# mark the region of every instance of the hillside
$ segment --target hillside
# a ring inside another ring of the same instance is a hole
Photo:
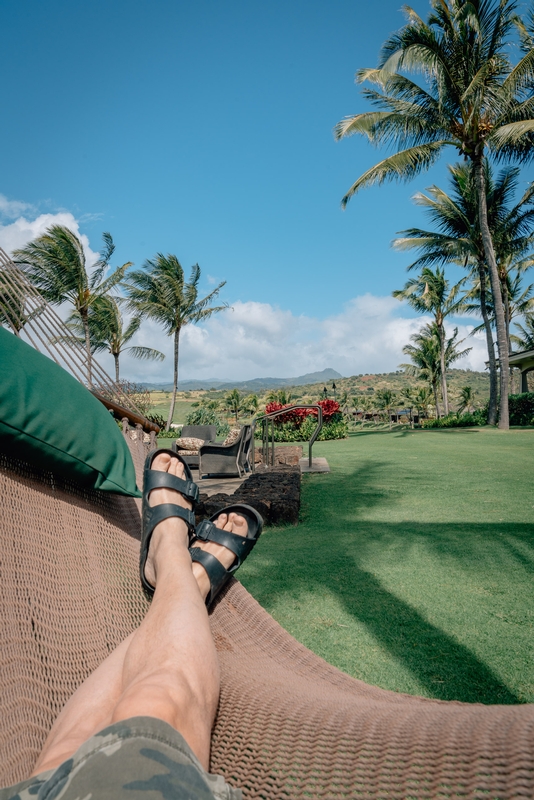
[[[322,382],[335,381],[342,378],[341,374],[330,368],[292,378],[278,378],[272,377],[258,378],[240,382],[231,382],[215,379],[179,381],[179,389],[183,392],[205,390],[230,390],[236,387],[239,391],[256,393],[266,390],[287,387],[300,386]],[[140,384],[151,391],[160,391],[167,392],[172,391],[172,385],[167,383]]]
[[[347,392],[350,404],[357,405],[358,398],[365,396],[372,396],[377,390],[390,389],[398,395],[398,404],[403,405],[399,394],[403,388],[423,386],[423,382],[410,377],[402,371],[387,373],[353,375],[347,378],[338,377],[313,383],[282,387],[290,391],[292,401],[311,403],[324,398],[324,387],[327,386],[327,397],[334,399],[333,381],[336,385],[335,396],[338,400]],[[260,407],[266,405],[269,389],[257,390],[242,387],[251,384],[228,384],[218,389],[183,391],[178,392],[178,403],[174,421],[183,422],[187,414],[194,408],[191,404],[207,398],[217,400],[224,406],[224,399],[229,389],[237,388],[242,395],[253,393],[257,394],[260,401]],[[469,386],[475,391],[474,404],[477,408],[483,406],[489,396],[489,378],[487,373],[455,369],[448,372],[449,395],[453,411],[462,387]],[[159,413],[165,414],[171,397],[168,392],[156,391],[151,393],[153,407],[158,409]],[[281,388],[274,386],[269,391]]]

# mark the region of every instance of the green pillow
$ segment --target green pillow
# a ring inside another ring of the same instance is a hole
[[[64,369],[7,330],[0,327],[0,451],[48,471],[61,475],[86,487],[137,497],[142,496],[136,485],[134,465],[127,445],[116,423],[106,408],[81,384]]]

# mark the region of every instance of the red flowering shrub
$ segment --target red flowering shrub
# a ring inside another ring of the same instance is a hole
[[[307,416],[312,415],[317,417],[317,413],[316,409],[298,408],[276,417],[274,421],[275,425],[280,425],[286,423],[293,423],[297,429],[300,427]],[[340,404],[333,400],[327,399],[318,401],[316,404],[322,408],[324,423],[329,422],[335,414],[340,413]],[[291,405],[283,405],[278,402],[274,401],[267,404],[265,410],[266,414],[281,410]]]
[[[338,402],[330,399],[323,400],[319,400],[317,404],[322,408],[323,416],[323,422],[329,422],[335,414],[340,413],[340,407]],[[314,409],[310,412],[315,416],[317,416],[317,413]]]

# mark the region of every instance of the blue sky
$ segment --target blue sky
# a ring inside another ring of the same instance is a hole
[[[102,231],[111,231],[116,244],[116,264],[132,260],[137,267],[157,252],[176,253],[186,270],[196,261],[201,265],[205,292],[222,279],[228,282],[221,297],[235,308],[183,338],[182,377],[250,378],[268,374],[289,376],[329,366],[345,374],[394,369],[402,358],[402,345],[421,322],[389,295],[406,281],[406,256],[394,253],[389,244],[397,231],[424,221],[410,196],[434,182],[445,184],[445,162],[411,183],[366,190],[341,211],[340,198],[356,177],[380,157],[360,138],[335,144],[331,129],[341,117],[367,108],[353,79],[357,68],[375,65],[382,41],[403,22],[399,1],[324,0],[254,1],[113,0],[72,3],[61,0],[5,0],[0,11],[3,38],[0,59],[4,80],[0,192],[0,245],[9,250],[57,219],[84,235],[92,252],[100,248]],[[136,363],[124,357],[125,377],[167,378],[172,369],[169,358],[161,364]],[[155,325],[144,325],[139,340],[170,353],[169,343]],[[481,367],[484,350],[476,343],[466,365]],[[428,4],[419,0],[412,5],[425,16]]]

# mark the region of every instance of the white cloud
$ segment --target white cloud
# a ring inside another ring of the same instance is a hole
[[[291,311],[254,301],[238,301],[200,326],[188,326],[183,330],[180,342],[180,379],[204,379],[243,380],[258,377],[293,377],[331,367],[346,376],[369,372],[385,372],[395,370],[406,358],[401,349],[428,319],[403,316],[407,308],[393,298],[367,294],[350,299],[339,313],[323,319],[294,315]],[[90,267],[99,255],[91,249],[87,236],[79,232],[80,220],[68,211],[35,215],[36,211],[29,205],[0,195],[0,220],[14,220],[0,225],[0,247],[10,253],[46,231],[53,224],[64,225],[81,238]],[[146,320],[130,344],[150,347],[163,351],[167,357],[164,362],[137,361],[126,353],[121,356],[121,375],[135,381],[172,382],[172,340],[153,322]],[[459,337],[467,339],[462,346],[473,348],[456,366],[482,371],[487,357],[484,334],[468,337],[473,327],[458,320]],[[101,354],[98,360],[110,375],[115,374],[111,357]],[[67,308],[60,308],[62,317],[69,312]],[[208,284],[216,282],[212,276],[208,276]],[[449,336],[454,326],[448,325]]]
[[[369,372],[385,372],[395,370],[406,358],[401,349],[428,319],[402,316],[404,309],[395,298],[367,295],[351,299],[341,312],[322,320],[304,316],[298,316],[265,303],[238,301],[228,310],[217,315],[201,326],[189,326],[183,329],[180,341],[180,379],[204,379],[243,380],[258,377],[293,377],[330,367],[346,376]],[[164,363],[134,361],[126,352],[121,359],[121,371],[124,377],[137,381],[172,381],[172,342],[155,323],[146,320],[137,336],[135,344],[157,348],[168,355]],[[459,321],[459,325],[449,325],[449,336],[454,326],[459,328],[459,338],[466,338],[461,348],[472,347],[471,352],[454,366],[482,371],[487,357],[484,335],[468,336],[473,326]]]
[[[15,219],[25,212],[32,211],[33,207],[31,205],[21,201],[14,200],[10,200],[4,195],[0,193],[0,217],[4,217],[8,219]]]
[[[79,237],[82,242],[86,256],[88,267],[93,266],[99,255],[90,248],[88,236],[81,234],[79,228],[79,222],[71,212],[61,211],[62,212],[41,214],[33,218],[20,215],[12,222],[5,224],[0,224],[0,247],[10,255],[14,250],[22,247],[29,241],[42,234],[52,225],[61,225],[68,228]],[[0,216],[12,218],[24,211],[32,210],[29,205],[15,201],[8,201],[4,196],[0,194]]]

